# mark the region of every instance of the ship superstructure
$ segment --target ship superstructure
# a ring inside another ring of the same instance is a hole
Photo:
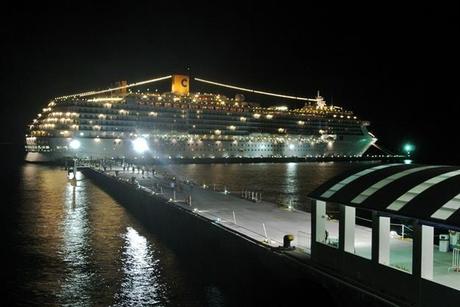
[[[327,105],[321,96],[306,100],[303,107],[291,109],[285,106],[262,107],[258,104],[245,101],[244,96],[238,93],[233,99],[220,94],[189,92],[189,77],[177,75],[172,77],[172,91],[164,93],[150,92],[129,92],[125,90],[130,86],[125,84],[115,89],[97,92],[90,92],[57,98],[51,101],[30,125],[30,131],[26,138],[27,161],[45,161],[76,157],[86,159],[151,157],[156,159],[205,158],[241,158],[245,157],[260,158],[346,156],[361,156],[377,139],[367,131],[368,122],[359,119],[351,112],[336,106]]]

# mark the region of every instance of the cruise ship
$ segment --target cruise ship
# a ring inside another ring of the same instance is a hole
[[[377,139],[366,129],[370,122],[356,118],[354,113],[337,106],[328,105],[320,95],[314,98],[295,97],[247,89],[183,75],[174,75],[131,84],[123,81],[116,87],[101,91],[94,91],[54,98],[31,123],[26,138],[26,161],[45,162],[72,158],[85,159],[138,159],[147,158],[163,160],[175,159],[252,158],[271,158],[360,157]],[[279,97],[281,101],[294,98],[301,105],[295,109],[283,105],[263,106],[246,100],[242,92]],[[192,80],[234,89],[236,94],[232,97],[214,93],[190,92],[190,84]],[[132,87],[161,81],[171,79],[171,91],[162,93],[148,90],[131,91]]]

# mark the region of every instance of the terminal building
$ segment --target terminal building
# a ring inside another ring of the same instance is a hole
[[[343,278],[356,281],[378,291],[380,295],[395,298],[403,305],[432,306],[460,306],[460,167],[432,165],[383,164],[363,167],[333,178],[308,195],[312,199],[311,258],[313,262],[329,271],[340,274]]]

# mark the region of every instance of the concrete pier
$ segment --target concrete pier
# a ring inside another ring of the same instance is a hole
[[[294,245],[300,245],[307,253],[310,247],[310,229],[311,219],[310,214],[299,210],[281,207],[277,205],[260,199],[260,192],[245,191],[244,194],[250,193],[251,197],[241,197],[241,191],[226,192],[225,187],[206,186],[172,177],[165,174],[154,174],[125,172],[119,171],[118,178],[127,182],[134,179],[141,187],[159,195],[169,202],[214,221],[254,239],[274,247],[282,245],[284,235],[291,234],[295,236]],[[328,221],[332,228],[338,229],[334,221]],[[115,170],[105,172],[114,177]],[[298,236],[299,232],[304,241],[299,243]],[[266,238],[262,223],[265,226],[268,238]],[[192,201],[192,205],[187,204],[190,197]],[[234,221],[234,216],[238,221],[237,225]],[[334,230],[331,235],[338,235]],[[174,189],[170,184],[174,182]]]
[[[226,187],[221,188],[192,182],[185,179],[147,171],[113,168],[104,172],[88,168],[81,171],[122,202],[141,219],[146,219],[159,231],[168,228],[168,236],[175,232],[174,242],[182,245],[187,244],[199,248],[205,245],[208,250],[218,249],[222,251],[221,257],[234,257],[240,253],[246,257],[251,257],[253,265],[263,266],[265,270],[279,273],[287,280],[301,280],[305,278],[328,285],[328,288],[336,290],[339,297],[346,297],[353,292],[358,302],[365,297],[364,301],[389,305],[410,305],[414,303],[403,298],[390,295],[363,282],[341,278],[341,272],[325,267],[311,259],[312,218],[310,213],[288,208],[281,207],[263,200],[256,202],[246,198],[248,191],[227,191]],[[370,228],[355,224],[353,236],[345,229],[345,246],[347,251],[355,253],[347,256],[354,263],[360,263],[360,259],[371,258],[372,248],[370,244],[373,234]],[[317,215],[315,231],[323,241],[339,242],[339,221],[327,219],[325,209],[312,213]],[[406,259],[405,252],[412,243],[407,240],[381,237],[399,257],[391,260],[403,263]],[[283,237],[288,234],[294,235],[294,250],[282,249]],[[354,212],[345,210],[345,219],[354,220],[355,216]],[[386,230],[390,226],[381,222]],[[327,239],[323,236],[327,229]],[[390,261],[382,258],[380,262]],[[369,266],[378,265],[369,262]]]

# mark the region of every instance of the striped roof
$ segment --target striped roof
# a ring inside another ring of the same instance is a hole
[[[334,178],[325,183],[309,194],[310,198],[347,205],[359,208],[374,210],[451,226],[460,227],[460,167],[437,165],[396,164],[381,164],[361,167],[345,173]]]

